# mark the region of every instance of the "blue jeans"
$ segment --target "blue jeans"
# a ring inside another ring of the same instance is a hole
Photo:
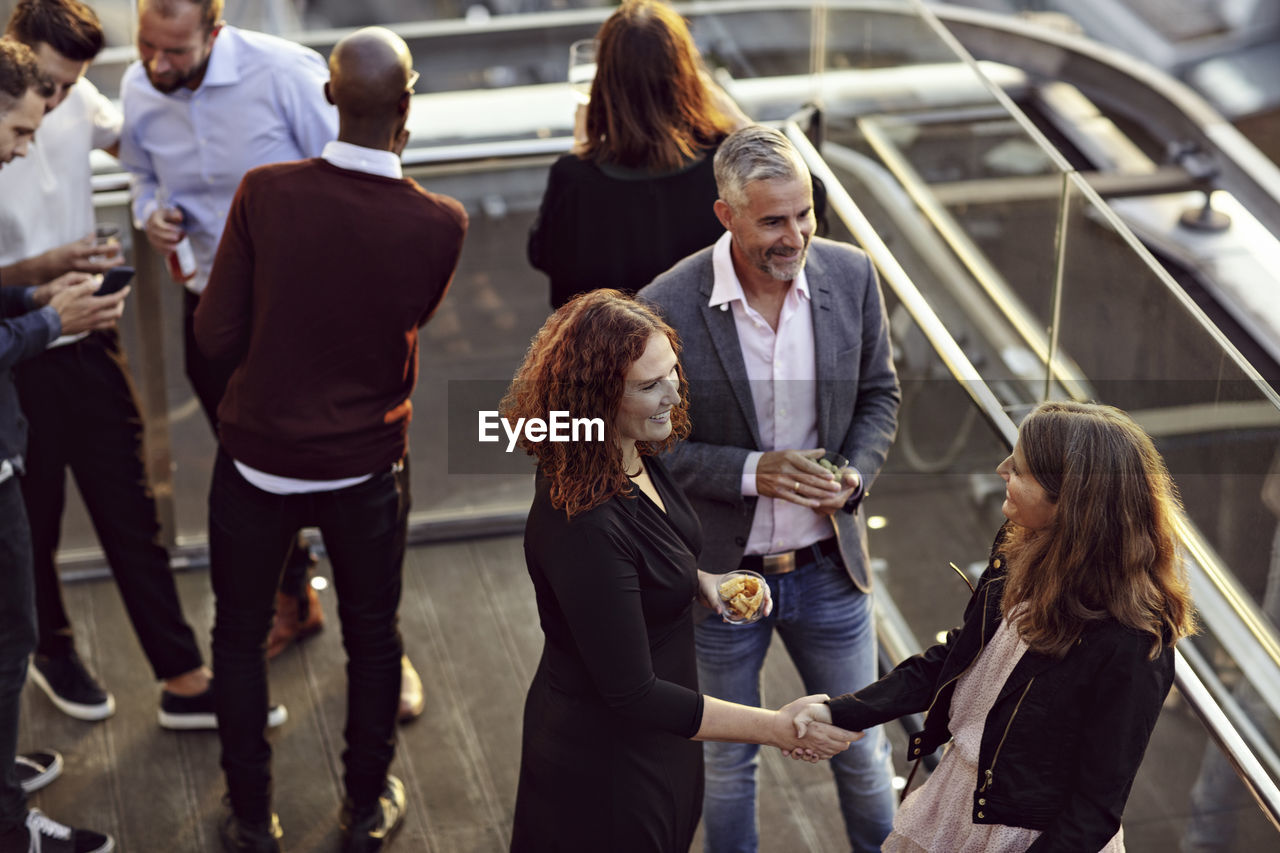
[[[824,557],[789,574],[767,576],[775,605],[771,615],[751,625],[729,625],[715,618],[706,619],[695,628],[700,690],[707,695],[750,706],[761,705],[760,674],[775,626],[809,693],[826,693],[833,696],[859,689],[876,679],[876,644],[870,596],[859,592],[841,565],[833,558]],[[705,743],[706,787],[703,813],[706,850],[712,853],[754,853],[759,845],[756,812],[756,782],[759,746],[752,744]],[[877,851],[892,827],[896,804],[891,782],[893,773],[887,738],[878,726],[830,762],[850,844],[854,851]]]
[[[36,638],[31,537],[18,479],[15,475],[0,484],[0,836],[24,824],[27,814],[26,798],[17,779],[14,761],[16,753],[19,722],[20,696],[26,679],[28,659],[35,647]]]
[[[382,790],[395,748],[403,647],[397,624],[410,499],[408,462],[348,488],[307,494],[276,495],[258,489],[243,478],[228,455],[220,449],[215,465],[209,503],[211,578],[216,600],[212,647],[217,686],[215,693],[222,758],[232,810],[240,819],[251,822],[267,821],[271,812],[271,749],[265,735],[268,695],[265,647],[285,557],[301,527],[319,526],[330,559],[348,664],[347,717],[343,758],[346,793],[358,815],[375,804]]]

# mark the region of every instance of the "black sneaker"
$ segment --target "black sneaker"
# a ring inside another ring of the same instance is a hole
[[[217,724],[214,696],[214,682],[212,679],[206,692],[193,696],[180,696],[166,690],[162,691],[158,720],[161,727],[173,730],[216,730]],[[267,722],[268,728],[274,728],[283,724],[287,719],[287,710],[283,705],[275,704],[268,707]]]
[[[222,820],[219,826],[219,833],[224,849],[232,853],[279,853],[280,849],[279,841],[283,834],[277,815],[273,813],[266,824],[256,826],[239,820],[233,813],[228,813]]]
[[[53,781],[61,774],[63,767],[63,758],[57,751],[47,750],[15,755],[15,771],[23,791],[29,794],[42,789]]]
[[[87,721],[97,721],[111,717],[115,710],[115,700],[87,670],[77,652],[73,650],[67,654],[56,656],[34,655],[29,672],[32,679],[61,711],[74,718]]]
[[[36,809],[30,809],[25,824],[29,838],[29,853],[110,853],[115,847],[113,839],[108,835],[90,830],[73,828],[55,821]]]
[[[406,803],[404,786],[398,778],[389,774],[382,793],[372,810],[362,816],[352,816],[350,801],[345,802],[339,822],[344,834],[343,853],[364,853],[381,850],[402,823]]]

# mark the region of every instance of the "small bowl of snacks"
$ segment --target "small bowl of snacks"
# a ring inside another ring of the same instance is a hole
[[[747,624],[755,622],[764,616],[764,607],[767,591],[767,583],[762,575],[748,570],[737,570],[724,574],[718,586],[719,595],[724,607],[724,620],[731,624]]]
[[[849,460],[839,453],[832,451],[827,451],[823,456],[816,460],[819,465],[838,479],[841,477],[841,471],[849,466]]]

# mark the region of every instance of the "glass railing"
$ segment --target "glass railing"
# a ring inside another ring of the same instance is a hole
[[[878,605],[878,633],[891,661],[900,659],[935,641],[959,620],[969,589],[953,572],[950,563],[974,580],[984,567],[990,536],[1002,520],[1003,483],[993,472],[1016,438],[1015,422],[951,335],[862,210],[847,193],[839,178],[793,123],[788,130],[815,174],[826,180],[839,221],[835,236],[864,245],[881,271],[896,344],[912,356],[898,361],[903,390],[898,437],[868,505],[871,549],[885,568],[877,574],[890,601]],[[1257,754],[1268,751],[1255,726],[1269,711],[1246,680],[1230,695],[1210,670],[1207,686],[1196,673],[1204,670],[1198,646],[1186,641],[1178,647],[1177,690],[1159,721],[1134,787],[1124,821],[1128,849],[1147,850],[1174,847],[1178,841],[1216,843],[1218,850],[1255,850],[1274,844],[1280,793]]]
[[[870,199],[868,217],[893,240],[894,261],[911,270],[912,279],[1013,414],[1034,400],[1066,396],[1112,403],[1135,413],[1166,453],[1187,507],[1186,537],[1206,630],[1189,655],[1228,709],[1239,710],[1222,680],[1244,682],[1251,706],[1235,717],[1252,719],[1251,743],[1263,757],[1275,747],[1275,629],[1240,579],[1251,578],[1254,591],[1266,589],[1272,537],[1249,535],[1249,530],[1276,528],[1261,501],[1277,437],[1277,395],[1210,322],[1007,95],[988,88],[989,98],[977,91],[936,104],[904,98],[887,106],[861,100],[824,101],[827,119],[821,155],[859,199]],[[893,30],[863,19],[878,12],[829,3],[825,55],[851,66],[848,56],[866,57],[865,39]],[[914,393],[904,382],[904,417],[898,445],[928,471],[965,457],[966,434],[934,435],[941,457],[919,452],[910,405],[945,393]],[[902,26],[928,57],[942,40],[963,60],[964,52],[918,3],[918,19]],[[935,430],[946,418],[923,419],[921,431]],[[914,231],[918,238],[905,250],[898,238]],[[1012,378],[1031,379],[1033,398]],[[983,73],[976,63],[965,61],[973,79]],[[903,351],[927,362],[918,346]],[[980,476],[973,477],[972,490],[981,494]],[[967,431],[972,420],[953,416]]]

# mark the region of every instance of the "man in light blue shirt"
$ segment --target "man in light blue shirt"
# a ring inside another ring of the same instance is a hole
[[[195,255],[196,273],[185,285],[184,348],[186,374],[216,435],[217,409],[234,365],[210,362],[195,344],[192,318],[210,273],[232,199],[246,171],[272,163],[320,156],[326,144],[337,138],[338,114],[323,93],[330,76],[326,61],[315,51],[281,38],[229,26],[222,20],[223,0],[137,0],[139,61],[127,68],[120,87],[124,118],[119,158],[133,176],[133,217],[154,248],[164,256],[173,251],[185,234]],[[268,642],[268,657],[322,626],[319,599],[305,579],[311,556],[301,537],[289,558],[277,603],[277,618]],[[400,719],[410,719],[423,711],[421,681],[406,656],[404,660]],[[156,198],[160,187],[167,198],[164,206]]]
[[[125,123],[119,158],[134,176],[133,211],[135,220],[153,245],[165,254],[174,249],[183,230],[191,241],[198,269],[187,288],[198,295],[206,284],[230,204],[244,172],[259,165],[319,156],[325,144],[337,137],[337,113],[322,94],[329,75],[323,59],[314,51],[290,41],[225,25],[220,19],[222,0],[139,0],[138,46],[141,59],[126,70],[121,87]],[[177,222],[168,221],[156,200],[158,186],[183,213]]]
[[[174,251],[184,236],[189,239],[196,266],[196,274],[184,283],[184,355],[187,377],[216,435],[216,412],[233,367],[208,361],[193,342],[192,317],[210,273],[232,198],[245,172],[260,165],[319,156],[325,144],[337,137],[337,111],[324,97],[323,88],[329,77],[325,61],[313,50],[284,39],[227,26],[222,20],[223,0],[139,0],[137,42],[140,58],[126,70],[120,89],[125,120],[118,157],[133,176],[133,217],[162,257]],[[311,557],[303,539],[292,552],[279,605],[282,626],[305,624],[306,633],[322,625],[318,596],[305,583]]]
[[[195,255],[196,273],[185,285],[185,370],[216,433],[216,411],[230,372],[225,366],[209,363],[200,353],[191,335],[191,319],[211,269],[229,206],[243,175],[252,167],[317,156],[337,134],[337,112],[324,98],[323,87],[329,76],[324,60],[314,51],[284,39],[227,26],[221,19],[223,0],[140,0],[137,42],[141,59],[127,68],[120,87],[125,121],[118,157],[133,176],[133,213],[135,222],[162,256],[174,252],[185,233]],[[168,201],[159,205],[157,195],[161,188]]]

